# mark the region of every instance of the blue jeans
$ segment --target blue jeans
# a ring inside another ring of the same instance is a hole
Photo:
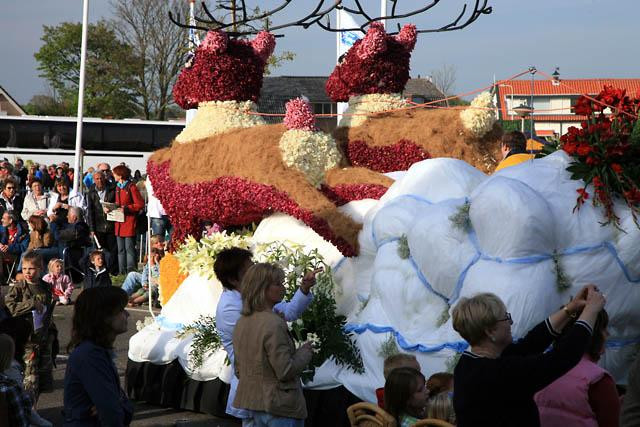
[[[118,260],[119,270],[120,274],[124,274],[130,271],[136,271],[136,258],[135,241],[135,237],[124,237],[116,236],[117,245],[118,251]]]
[[[121,288],[130,296],[142,286],[142,273],[137,272],[133,271],[128,273],[123,283]]]
[[[304,420],[300,419],[288,418],[284,417],[280,417],[264,412],[255,411],[253,414],[253,422],[254,427],[304,427]]]
[[[167,215],[164,215],[160,218],[151,218],[151,227],[153,235],[160,235],[164,239],[166,238],[165,234],[168,234],[168,238],[170,241],[173,230],[173,227]]]

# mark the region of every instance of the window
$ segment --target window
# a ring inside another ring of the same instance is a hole
[[[551,101],[550,97],[546,97],[534,96],[533,106],[534,108],[534,114],[550,114],[551,105]]]
[[[316,114],[336,114],[337,110],[337,107],[335,103],[312,103],[313,113]]]
[[[426,100],[423,96],[417,95],[412,95],[411,97],[411,101],[414,103],[418,104],[422,104],[426,102]]]
[[[103,133],[103,142],[100,150],[117,151],[150,151],[152,147],[153,130],[150,126],[142,125],[130,125],[104,124]]]

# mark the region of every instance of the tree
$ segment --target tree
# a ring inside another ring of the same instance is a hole
[[[173,104],[172,88],[179,73],[186,60],[188,45],[188,31],[170,23],[168,19],[169,11],[183,15],[188,11],[187,2],[174,0],[111,0],[114,11],[113,27],[123,43],[130,45],[138,61],[135,71],[136,76],[135,83],[132,88],[136,95],[135,102],[146,119],[166,120],[168,108]]]
[[[84,115],[121,118],[134,116],[136,112],[133,92],[130,88],[135,79],[134,69],[138,62],[130,46],[120,41],[114,32],[104,20],[94,24],[90,24],[88,28],[87,55],[87,64],[85,76]],[[40,76],[47,79],[61,104],[68,106],[67,114],[75,114],[77,107],[77,94],[79,82],[82,27],[80,23],[65,22],[57,26],[44,26],[43,45],[34,55],[39,64]]]
[[[451,95],[456,81],[456,70],[455,66],[445,63],[438,69],[432,71],[432,80],[437,89],[441,92],[446,96]],[[447,106],[449,106],[449,102],[447,100]]]
[[[33,96],[29,102],[29,103],[24,106],[25,111],[29,114],[34,115],[65,116],[74,114],[73,107],[72,105],[66,105],[52,95],[39,94]]]

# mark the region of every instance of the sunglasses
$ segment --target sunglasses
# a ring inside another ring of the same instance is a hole
[[[8,186],[6,187],[5,188],[5,189],[9,190],[13,190],[16,188],[12,186]]]
[[[509,322],[510,325],[513,325],[513,322],[511,314],[508,312],[505,313],[505,318],[499,319],[498,318],[498,322],[502,321],[506,321]]]

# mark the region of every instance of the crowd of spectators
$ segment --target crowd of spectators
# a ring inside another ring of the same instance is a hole
[[[2,223],[0,227],[0,283],[5,284],[21,278],[21,258],[26,251],[33,250],[41,255],[45,264],[54,259],[62,259],[64,272],[69,275],[75,284],[81,284],[93,266],[89,254],[94,248],[102,252],[107,273],[113,276],[124,275],[138,269],[138,264],[146,250],[146,240],[147,185],[140,171],[133,172],[123,163],[111,169],[110,164],[102,163],[88,168],[81,178],[79,188],[73,189],[74,170],[65,162],[49,165],[25,164],[18,158],[13,165],[6,160],[0,162],[0,216]],[[171,233],[171,226],[166,215],[158,201],[152,196],[150,209],[154,215],[151,222],[154,229],[163,236]]]

